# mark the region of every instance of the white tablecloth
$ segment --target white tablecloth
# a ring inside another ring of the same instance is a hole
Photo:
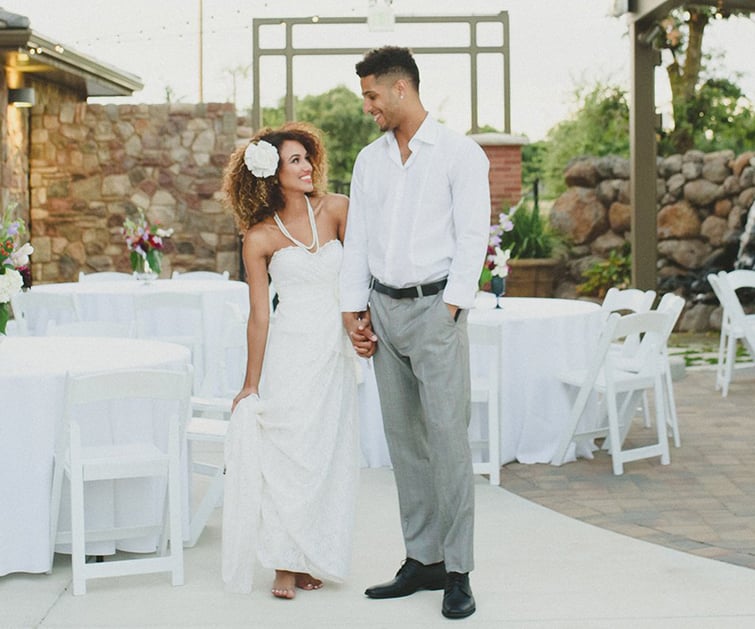
[[[502,463],[517,461],[524,463],[547,463],[551,460],[563,428],[568,418],[572,400],[569,390],[556,379],[555,374],[564,369],[584,366],[595,346],[601,325],[600,307],[595,303],[576,300],[533,298],[502,298],[500,311],[495,309],[495,297],[491,294],[479,294],[476,306],[469,314],[468,320],[501,327],[501,358],[503,371],[500,378],[500,443]],[[369,466],[391,465],[384,447],[384,435],[377,429],[374,408],[370,408],[367,417],[362,418],[362,451],[369,453]],[[475,374],[487,369],[487,358],[473,351],[471,355],[471,367]],[[484,409],[474,408],[471,431],[479,430]],[[375,395],[369,398],[370,405],[378,402]]]
[[[200,393],[206,395],[221,394],[218,383],[204,379],[204,366],[217,364],[213,352],[217,351],[221,343],[226,302],[232,302],[241,308],[243,312],[248,312],[248,288],[246,283],[238,281],[183,280],[159,280],[147,283],[135,280],[125,281],[77,282],[39,285],[32,288],[35,293],[72,293],[77,296],[81,316],[84,321],[110,321],[130,323],[134,320],[133,296],[153,292],[177,292],[203,295],[203,302],[205,365],[194,365],[198,382],[206,382],[208,388]],[[154,322],[155,333],[181,334],[181,316],[169,321]],[[29,325],[31,334],[38,334],[43,325],[31,314]],[[165,325],[176,326],[166,333]]]
[[[0,398],[2,405],[0,416],[0,567],[0,576],[12,572],[46,572],[50,564],[49,539],[50,497],[55,438],[62,421],[65,372],[90,373],[113,368],[185,368],[189,361],[189,349],[178,345],[129,339],[45,337],[0,337],[0,363],[3,367],[0,377]],[[154,488],[156,482],[137,479],[136,483],[154,483],[149,489],[153,497],[145,501],[142,484],[135,494],[135,485],[127,481],[115,489],[99,486],[87,491],[87,522],[124,517],[147,518],[160,509],[161,488]],[[151,430],[150,418],[140,417],[129,422],[136,430]],[[108,554],[108,549],[99,548],[96,554]]]
[[[485,294],[478,297],[477,307],[470,312],[469,321],[499,326],[501,330],[501,361],[502,369],[499,401],[501,462],[506,463],[516,460],[522,463],[550,463],[568,417],[572,402],[571,390],[557,380],[556,375],[560,371],[584,366],[595,348],[600,330],[602,317],[599,305],[588,301],[539,298],[505,298],[501,300],[501,310],[494,309],[495,299]],[[471,358],[473,372],[477,373],[486,367],[473,352]]]

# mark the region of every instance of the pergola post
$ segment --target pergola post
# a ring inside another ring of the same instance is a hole
[[[638,21],[630,25],[630,39],[632,43],[631,71],[630,146],[630,194],[632,210],[631,244],[632,256],[632,285],[643,290],[656,290],[657,235],[657,205],[656,127],[654,70],[659,53],[650,46],[639,42]]]

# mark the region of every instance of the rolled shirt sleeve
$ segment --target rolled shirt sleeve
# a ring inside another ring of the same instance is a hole
[[[468,309],[474,305],[480,273],[486,256],[490,222],[489,160],[481,148],[470,140],[467,151],[458,154],[454,170],[456,175],[451,184],[453,201],[452,211],[456,242],[456,250],[452,260],[448,276],[448,283],[444,291],[444,302]]]

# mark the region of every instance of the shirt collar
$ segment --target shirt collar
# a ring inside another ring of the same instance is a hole
[[[409,142],[409,147],[413,149],[418,141],[427,144],[435,144],[439,133],[439,123],[428,113],[423,121]],[[396,138],[393,130],[387,132],[384,136],[387,146],[391,147],[397,144]]]

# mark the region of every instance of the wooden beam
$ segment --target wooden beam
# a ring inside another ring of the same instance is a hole
[[[632,22],[641,22],[645,24],[662,18],[668,15],[670,11],[684,4],[684,0],[630,0],[630,5],[631,11],[629,15]]]
[[[630,21],[640,22],[646,25],[654,21],[664,18],[674,9],[688,4],[705,5],[715,7],[722,6],[722,9],[729,11],[748,11],[755,12],[755,0],[724,0],[721,2],[718,0],[694,0],[694,2],[690,2],[683,0],[630,0],[630,10],[629,17]]]
[[[632,212],[631,243],[632,257],[632,286],[645,290],[656,290],[657,228],[657,203],[656,192],[657,186],[654,71],[658,53],[651,47],[640,43],[638,39],[644,26],[638,22],[630,23],[631,66],[630,149],[630,193]]]

